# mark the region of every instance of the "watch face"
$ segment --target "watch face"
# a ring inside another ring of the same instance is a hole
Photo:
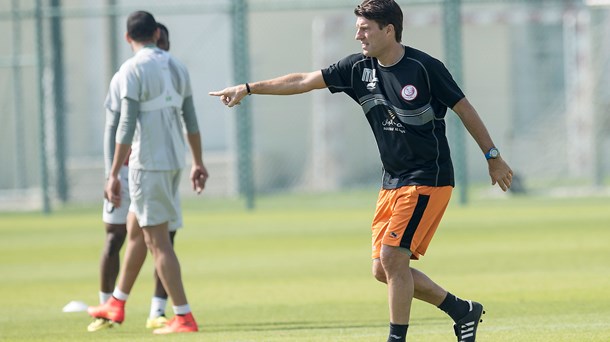
[[[496,148],[491,148],[486,155],[485,154],[486,159],[494,159],[498,157],[499,155],[499,150]]]

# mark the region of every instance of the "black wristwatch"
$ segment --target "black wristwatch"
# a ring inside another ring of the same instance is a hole
[[[491,159],[495,159],[499,157],[500,153],[498,149],[494,147],[493,147],[489,149],[489,150],[485,155],[485,157],[487,160]]]

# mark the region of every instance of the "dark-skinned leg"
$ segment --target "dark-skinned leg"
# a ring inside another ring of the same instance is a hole
[[[102,252],[100,263],[100,292],[111,294],[113,292],[120,269],[120,251],[126,238],[127,233],[126,224],[105,224],[106,230],[106,238],[104,248]]]

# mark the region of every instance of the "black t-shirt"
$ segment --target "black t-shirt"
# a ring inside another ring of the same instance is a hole
[[[452,108],[464,95],[442,62],[419,50],[405,46],[405,55],[398,63],[389,67],[380,66],[376,58],[368,58],[362,54],[353,54],[322,70],[322,75],[331,93],[344,92],[360,104],[375,136],[384,170],[383,181],[383,188],[392,189],[407,185],[454,186],[454,175],[446,133],[445,115],[448,107]]]

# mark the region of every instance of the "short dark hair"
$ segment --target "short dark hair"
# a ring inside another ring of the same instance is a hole
[[[157,22],[157,27],[166,34],[166,35],[169,39],[169,32],[166,26],[163,24],[159,22]]]
[[[148,41],[152,39],[157,28],[157,23],[153,15],[148,12],[142,11],[137,11],[130,14],[127,20],[127,33],[132,40],[139,42],[144,42]]]
[[[361,4],[354,9],[354,14],[359,17],[374,21],[379,24],[380,29],[390,24],[394,26],[396,42],[401,42],[403,26],[403,14],[399,5],[393,0],[363,0]]]

